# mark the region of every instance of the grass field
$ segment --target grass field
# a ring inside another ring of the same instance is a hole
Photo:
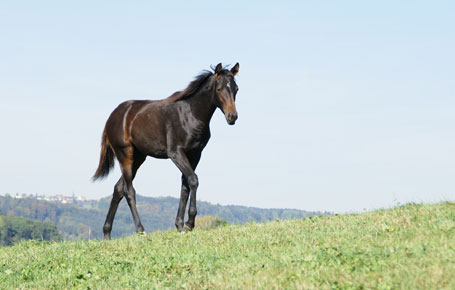
[[[15,246],[0,248],[0,288],[79,288],[83,289],[128,288],[181,288],[214,289],[221,288],[358,289],[455,289],[455,202],[446,202],[437,205],[411,204],[390,209],[357,214],[315,217],[301,220],[275,221],[263,224],[230,225],[210,230],[198,230],[185,234],[180,234],[174,231],[158,232],[110,241],[55,242],[51,243],[23,242]]]

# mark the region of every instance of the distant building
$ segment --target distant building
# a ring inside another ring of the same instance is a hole
[[[13,198],[18,199],[28,198],[52,202],[59,202],[65,204],[71,204],[77,202],[86,202],[89,200],[84,196],[77,196],[73,194],[72,196],[65,196],[60,194],[49,196],[34,194],[36,195],[29,195],[22,193],[23,194],[15,193],[17,194],[13,196]]]

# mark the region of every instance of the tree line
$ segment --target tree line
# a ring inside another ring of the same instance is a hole
[[[52,223],[56,226],[65,240],[92,239],[102,239],[102,229],[106,216],[111,198],[107,197],[96,201],[94,200],[66,204],[41,200],[31,197],[17,199],[7,195],[0,197],[0,214],[7,216],[19,216],[39,221]],[[264,209],[241,206],[228,206],[216,205],[206,202],[198,201],[198,216],[216,216],[227,223],[242,224],[248,222],[264,222],[277,219],[292,219],[301,218],[329,213],[313,212],[291,209]],[[176,197],[161,197],[157,198],[138,195],[137,200],[138,209],[146,232],[152,232],[158,230],[165,230],[174,228],[175,217],[179,201]],[[122,201],[119,206],[115,220],[112,233],[112,237],[120,237],[134,234],[135,230],[129,207],[126,202]]]
[[[7,216],[0,215],[0,246],[9,246],[22,240],[56,241],[60,241],[64,239],[54,224],[50,222],[43,222],[35,221],[21,217]]]

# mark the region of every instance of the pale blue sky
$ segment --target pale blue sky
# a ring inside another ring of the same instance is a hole
[[[95,199],[109,195],[120,174],[117,166],[108,179],[100,183],[90,183],[98,162],[101,134],[108,115],[121,102],[128,99],[160,99],[184,88],[197,74],[211,65],[240,63],[237,104],[239,119],[235,126],[228,126],[219,110],[212,119],[212,138],[205,151],[197,171],[200,182],[198,199],[216,203],[343,212],[392,206],[399,202],[455,200],[455,1],[252,1],[185,1],[153,3],[149,1],[1,1],[0,6],[0,121],[1,139],[0,193],[78,194]],[[137,193],[149,196],[179,196],[180,174],[172,162],[149,158],[138,173],[135,183]]]

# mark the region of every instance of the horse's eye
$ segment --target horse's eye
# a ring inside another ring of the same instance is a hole
[[[220,92],[221,90],[221,88],[217,88],[217,91]]]

